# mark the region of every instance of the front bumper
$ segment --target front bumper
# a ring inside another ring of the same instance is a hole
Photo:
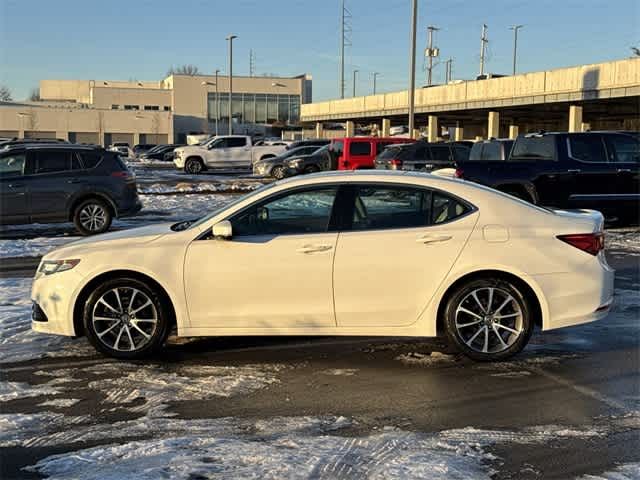
[[[255,163],[253,166],[253,173],[254,175],[265,176],[270,176],[272,168],[272,165],[267,164]]]
[[[76,336],[73,321],[73,303],[77,286],[81,283],[82,277],[73,271],[73,270],[35,278],[32,287],[31,298],[34,305],[32,309],[32,330],[39,332],[69,336]]]

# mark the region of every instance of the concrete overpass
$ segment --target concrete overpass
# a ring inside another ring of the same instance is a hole
[[[418,89],[415,93],[416,125],[433,140],[440,136],[444,128],[452,132],[456,139],[466,139],[515,136],[519,133],[542,130],[553,131],[561,130],[580,131],[590,129],[613,129],[640,130],[640,57],[616,61],[537,72],[484,80],[465,81]],[[314,135],[328,136],[323,127],[323,122],[346,122],[347,135],[353,135],[355,125],[372,126],[384,136],[388,135],[391,125],[408,125],[408,91],[395,92],[307,104],[301,105],[301,120],[315,129]]]

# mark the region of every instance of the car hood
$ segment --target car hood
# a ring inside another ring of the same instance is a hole
[[[168,233],[172,232],[171,227],[174,223],[163,223],[154,225],[112,232],[85,238],[72,242],[52,251],[46,255],[45,259],[60,259],[69,258],[69,255],[77,254],[81,255],[87,251],[94,248],[111,247],[122,244],[123,248],[131,246],[150,242]]]

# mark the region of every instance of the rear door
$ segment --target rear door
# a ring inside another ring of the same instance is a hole
[[[229,155],[230,163],[233,169],[246,169],[251,167],[252,163],[252,148],[248,144],[247,137],[228,137],[226,140],[226,147],[224,153]]]
[[[372,141],[368,139],[360,139],[354,138],[347,142],[348,151],[344,155],[344,159],[340,169],[347,170],[354,170],[364,168],[373,168],[373,157],[374,155]]]
[[[610,162],[615,171],[616,179],[615,183],[616,187],[617,202],[622,208],[632,207],[636,213],[640,204],[640,142],[637,136],[621,134],[604,134]]]
[[[344,203],[345,211],[334,263],[334,300],[338,327],[388,327],[410,325],[416,321],[449,271],[475,225],[478,215],[472,207],[442,192],[419,187],[388,183],[363,184],[349,186],[351,195]]]
[[[75,192],[85,188],[86,176],[81,166],[78,158],[73,151],[61,149],[38,149],[29,152],[28,159],[30,166],[28,185],[28,192],[31,208],[31,217],[33,221],[57,221],[67,219],[67,207]]]
[[[11,223],[27,223],[29,220],[29,214],[25,172],[26,164],[26,154],[23,150],[18,152],[0,154],[0,223],[8,224]]]

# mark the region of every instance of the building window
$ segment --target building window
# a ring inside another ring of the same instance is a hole
[[[171,111],[171,107],[169,106],[164,106],[164,111]]]
[[[139,110],[139,105],[124,105],[124,109],[127,110]]]
[[[145,105],[144,108],[144,110],[151,111],[157,111],[159,110],[159,106],[155,105]]]
[[[251,93],[233,93],[232,98],[232,114],[235,121],[241,123],[271,124],[275,123],[290,124],[297,124],[299,120],[300,100],[300,95],[255,94]],[[228,107],[229,93],[221,93],[209,92],[207,99],[208,120],[213,123],[217,118],[223,121],[227,120],[229,112]]]
[[[113,110],[117,110],[119,109],[119,105],[115,105],[115,104],[111,106],[112,111]]]

